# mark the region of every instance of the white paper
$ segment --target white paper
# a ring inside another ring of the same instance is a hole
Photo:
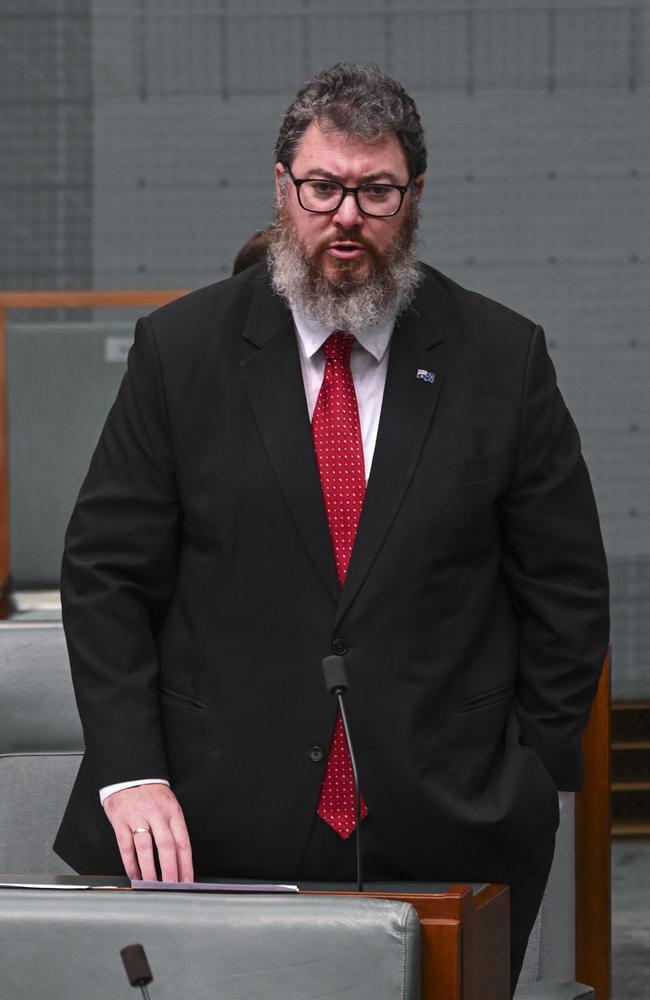
[[[131,880],[131,887],[135,890],[152,890],[198,892],[237,892],[244,893],[248,892],[257,893],[295,893],[299,891],[297,885],[287,884],[239,883],[208,883],[186,882],[176,883],[142,880]]]
[[[16,888],[37,889],[60,890],[68,890],[91,889],[95,890],[100,889],[116,889],[125,887],[105,885],[75,884],[61,884],[31,883],[0,882],[0,888]]]

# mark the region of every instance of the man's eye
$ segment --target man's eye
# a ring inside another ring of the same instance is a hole
[[[326,181],[312,181],[309,186],[313,194],[320,197],[326,197],[331,196],[337,192],[339,186],[334,183]]]
[[[382,201],[389,197],[392,189],[391,186],[378,184],[373,185],[364,185],[362,188],[363,194],[375,201]]]

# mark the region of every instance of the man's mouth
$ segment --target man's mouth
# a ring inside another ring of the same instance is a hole
[[[347,260],[356,258],[362,255],[366,252],[366,248],[360,243],[352,241],[336,241],[328,246],[327,250],[328,254],[337,258]]]

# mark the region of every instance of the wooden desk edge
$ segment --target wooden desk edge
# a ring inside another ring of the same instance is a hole
[[[390,899],[411,904],[416,909],[421,925],[422,959],[422,1000],[508,1000],[510,993],[510,944],[509,889],[505,884],[490,883],[474,894],[470,885],[458,883],[439,893],[378,892],[361,892],[344,890],[307,890],[304,894],[327,894]]]

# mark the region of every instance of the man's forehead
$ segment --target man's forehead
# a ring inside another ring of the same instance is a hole
[[[343,176],[349,172],[375,174],[385,171],[394,174],[399,174],[404,180],[408,170],[406,157],[398,138],[392,133],[373,140],[350,135],[332,127],[322,126],[313,121],[307,128],[299,143],[293,163],[293,169],[302,175],[306,172],[319,169],[325,170],[329,173]]]

